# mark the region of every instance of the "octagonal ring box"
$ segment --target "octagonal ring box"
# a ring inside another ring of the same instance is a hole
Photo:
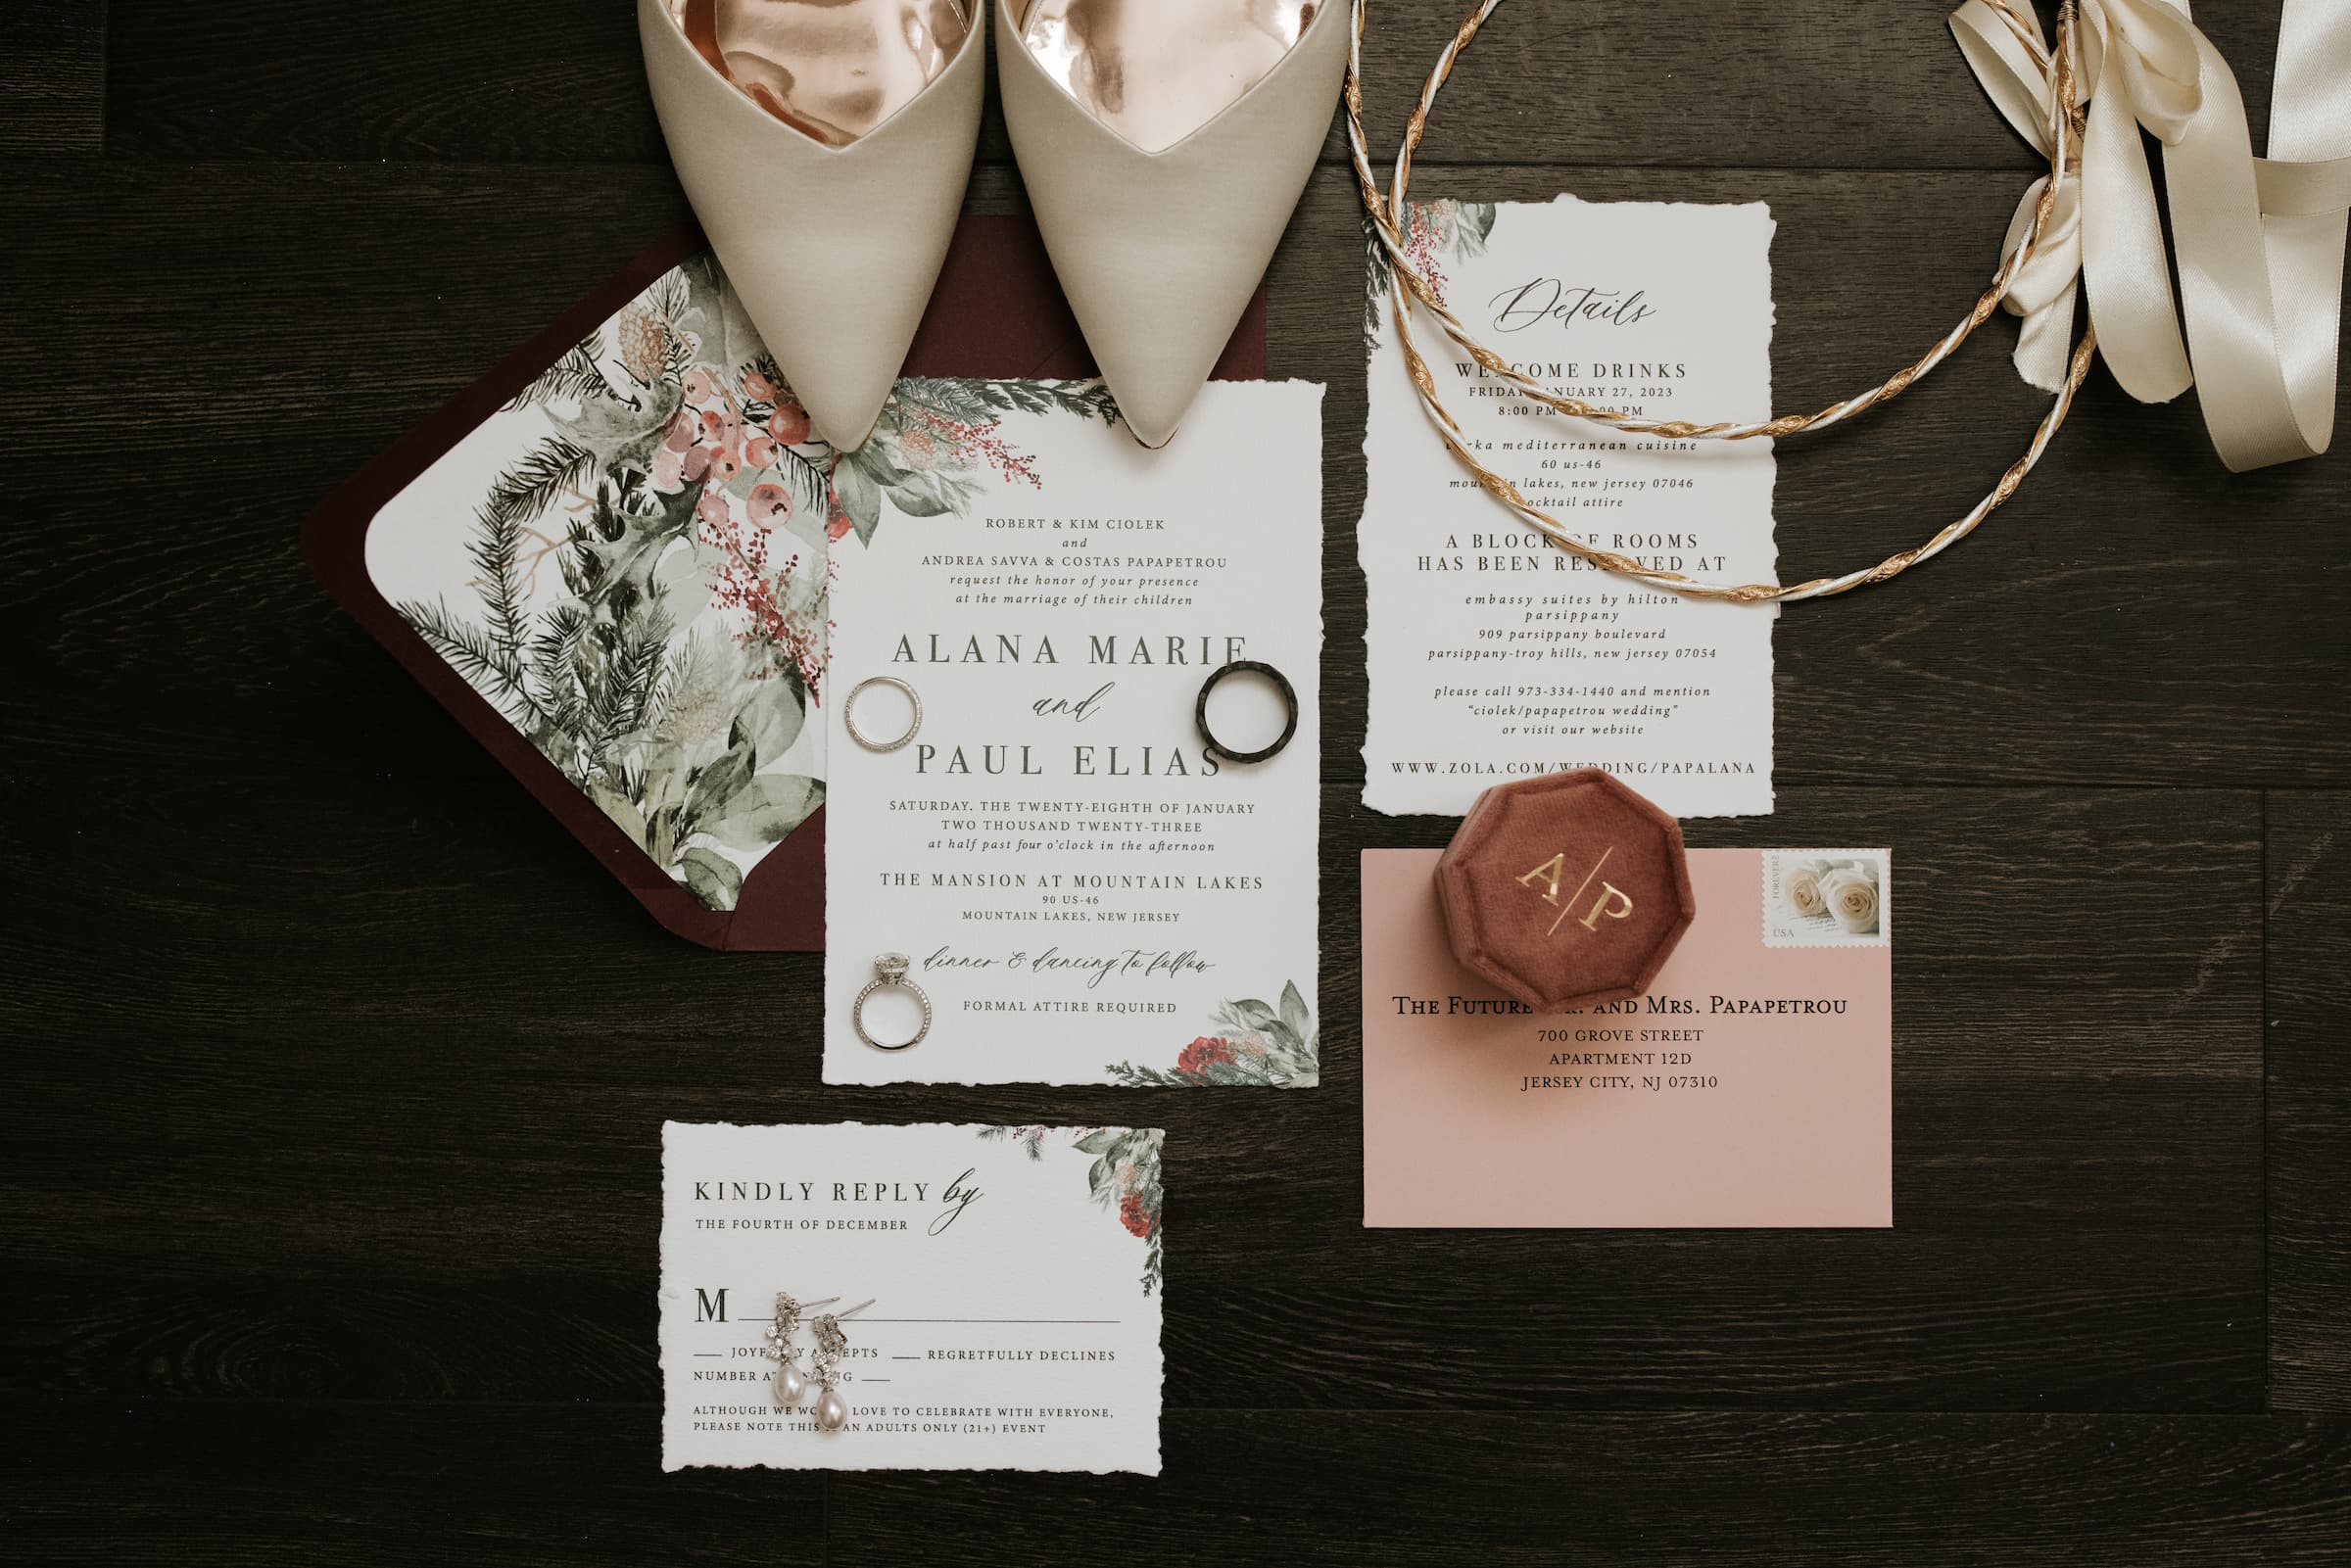
[[[1460,964],[1539,1013],[1566,1012],[1638,996],[1652,983],[1694,920],[1696,907],[1681,830],[1675,819],[1605,772],[1595,768],[1497,785],[1478,798],[1439,862],[1436,879],[1449,939]]]

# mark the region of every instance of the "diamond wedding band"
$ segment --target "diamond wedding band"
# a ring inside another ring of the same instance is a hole
[[[921,727],[923,712],[920,696],[909,684],[895,677],[877,676],[860,683],[849,693],[843,704],[843,723],[849,736],[860,746],[874,752],[890,752],[903,747],[913,739]],[[860,731],[854,719],[854,711],[858,698],[869,689],[878,686],[893,688],[903,692],[911,705],[912,713],[911,721],[903,734],[891,739],[880,740],[870,737]]]

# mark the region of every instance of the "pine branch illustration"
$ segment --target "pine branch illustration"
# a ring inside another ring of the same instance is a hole
[[[897,401],[949,419],[971,424],[987,423],[1013,406],[1006,390],[1018,384],[924,377],[901,379],[893,395]]]
[[[660,648],[653,677],[638,718],[637,729],[648,733],[658,732],[667,723],[678,692],[683,689],[691,664],[691,642],[672,651]]]
[[[1105,383],[1096,380],[1031,383],[1039,394],[1046,410],[1055,410],[1076,415],[1084,419],[1099,418],[1107,424],[1116,424],[1120,416],[1116,403]]]
[[[552,729],[579,740],[587,727],[577,696],[579,685],[576,672],[579,653],[591,623],[588,613],[576,604],[566,604],[547,614],[532,641],[531,673],[539,686],[538,701],[542,716]]]
[[[655,281],[650,290],[652,310],[668,322],[675,323],[681,320],[691,308],[691,290],[680,270],[672,270]]]
[[[530,652],[535,673],[550,689],[570,684],[573,661],[591,623],[589,614],[577,604],[564,604],[549,612],[532,638]]]
[[[792,448],[778,445],[778,465],[786,472],[795,503],[821,513],[829,509],[831,495],[831,465],[811,458]]]
[[[593,339],[577,345],[503,406],[504,412],[541,405],[559,398],[584,402],[599,394],[608,394],[610,390],[600,368],[597,343]]]
[[[521,669],[490,633],[456,619],[443,601],[403,601],[394,608],[439,655],[472,685],[498,703],[510,719],[519,724],[540,715],[540,709],[525,685]]]
[[[511,514],[484,509],[477,513],[477,530],[467,549],[481,576],[479,591],[489,614],[490,631],[499,643],[503,664],[518,682],[528,635],[518,573],[518,560],[523,523]]]
[[[1115,1083],[1128,1087],[1193,1087],[1207,1085],[1212,1081],[1203,1074],[1186,1072],[1179,1069],[1166,1070],[1121,1063],[1107,1068]]]
[[[1375,221],[1367,209],[1360,219],[1366,246],[1367,273],[1364,330],[1367,353],[1375,345],[1380,325],[1380,307],[1391,286],[1388,259]]]
[[[534,521],[551,509],[565,491],[578,485],[594,469],[595,454],[559,437],[550,437],[498,479],[484,502],[485,510],[520,524]]]
[[[599,718],[606,746],[640,727],[652,706],[666,662],[668,628],[665,616],[655,613],[634,619],[612,660],[604,700]]]

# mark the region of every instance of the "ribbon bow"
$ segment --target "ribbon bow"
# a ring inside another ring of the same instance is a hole
[[[2347,211],[2351,209],[2351,4],[2343,0],[2283,0],[2268,160],[2255,157],[2240,90],[2227,63],[2190,19],[2185,0],[2079,0],[2074,104],[2058,106],[2052,50],[2007,0],[1966,0],[1949,22],[1969,64],[2005,119],[2046,155],[2062,114],[2086,110],[2078,163],[2063,175],[2042,240],[2013,280],[2005,305],[2024,319],[2014,362],[2028,383],[2054,392],[2065,378],[2077,295],[2085,292],[2099,348],[2118,383],[2139,402],[2164,403],[2198,384],[2205,422],[2223,461],[2236,472],[2322,453],[2332,436]],[[2180,280],[2178,306],[2141,128],[2161,143]],[[2029,231],[2047,175],[2026,192],[2005,243],[2011,254]]]

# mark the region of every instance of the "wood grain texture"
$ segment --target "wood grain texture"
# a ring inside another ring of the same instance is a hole
[[[0,12],[0,160],[102,153],[105,143],[105,65],[109,0],[11,0]]]
[[[705,954],[667,937],[309,582],[293,549],[296,521],[341,479],[686,214],[646,100],[629,8],[613,2],[20,0],[0,15],[0,301],[35,330],[0,333],[0,452],[21,494],[0,541],[1,1039],[0,1246],[19,1279],[0,1328],[0,1415],[21,1437],[0,1493],[13,1560],[94,1564],[1217,1562],[1652,1565],[2351,1563],[2351,1086],[2339,1045],[2351,1023],[2351,742],[2343,458],[2227,477],[2192,404],[2135,406],[2099,371],[2042,469],[1974,542],[1897,582],[1778,622],[1776,815],[1689,825],[1693,843],[1890,842],[1906,882],[1895,961],[1895,1228],[1882,1232],[1406,1232],[1361,1228],[1358,852],[1445,841],[1451,823],[1364,812],[1362,238],[1335,136],[1273,269],[1272,373],[1325,382],[1324,1088],[1294,1095],[823,1088],[812,956]],[[662,1119],[1134,1120],[1169,1126],[1166,1478],[657,1472],[657,1149]],[[1944,331],[1980,287],[2032,163],[1961,68],[1937,0],[1518,1],[1463,63],[1430,132],[1422,195],[1769,202],[1775,216],[1776,402],[1817,406],[1872,381]],[[1928,383],[1847,432],[1779,450],[1782,570],[1809,574],[1913,544],[1970,503],[2021,446],[2041,405],[2007,367],[2004,318]],[[1460,0],[1373,0],[1371,134],[1392,141]],[[2263,119],[2276,0],[2198,4]],[[1024,202],[991,107],[974,207]]]
[[[2351,794],[2277,793],[2267,801],[2267,1102],[2271,1402],[2278,1408],[2351,1412],[2351,1061],[2344,1051],[2346,1025],[2351,1023]]]
[[[1564,12],[1540,0],[1521,0],[1499,11],[1446,91],[1425,162],[1903,168],[2023,167],[2031,157],[1979,90],[1946,30],[1947,0],[1592,0]],[[644,81],[633,5],[528,0],[484,7],[456,0],[337,5],[223,0],[198,9],[166,0],[113,0],[118,22],[110,62],[109,131],[125,154],[177,159],[502,161],[539,165],[660,164],[664,153]],[[1367,67],[1367,127],[1376,147],[1390,154],[1423,81],[1468,0],[1373,0]],[[2266,105],[2277,24],[2264,5],[2208,3],[2197,16],[2231,55],[2250,100]],[[1010,158],[992,101],[980,150],[988,163]],[[1342,163],[1345,146],[1334,125],[1323,159]]]
[[[1165,1424],[1168,1447],[1187,1460],[1165,1478],[701,1471],[658,1475],[651,1408],[10,1400],[9,1419],[44,1441],[0,1476],[0,1505],[21,1557],[59,1565],[457,1564],[828,1563],[846,1568],[971,1562],[1440,1564],[1497,1568],[1573,1563],[1601,1568],[1766,1568],[1834,1561],[1973,1568],[2336,1564],[2351,1518],[2351,1427],[2340,1419],[1728,1413],[1500,1415],[1371,1412],[1175,1413]]]
[[[173,1568],[254,1568],[258,1565],[505,1565],[758,1562],[793,1568],[827,1561],[825,1481],[819,1473],[703,1470],[666,1477],[659,1470],[656,1412],[642,1407],[360,1405],[323,1402],[207,1403],[143,1401],[10,1401],[5,1407],[11,1428],[40,1439],[0,1475],[0,1505],[16,1560],[60,1565],[171,1564]]]
[[[2351,1434],[2337,1421],[2123,1420],[2073,1416],[1589,1415],[1413,1417],[1350,1413],[1342,1420],[1269,1414],[1170,1420],[1172,1439],[1204,1458],[1191,1475],[1099,1485],[1048,1477],[996,1477],[982,1486],[951,1478],[842,1475],[832,1483],[829,1513],[835,1561],[859,1565],[926,1564],[978,1555],[1042,1559],[1063,1548],[1079,1519],[1087,1560],[1158,1564],[1252,1560],[1301,1564],[1429,1563],[1474,1568],[1677,1568],[1833,1562],[1956,1565],[2338,1564],[2351,1512]]]

